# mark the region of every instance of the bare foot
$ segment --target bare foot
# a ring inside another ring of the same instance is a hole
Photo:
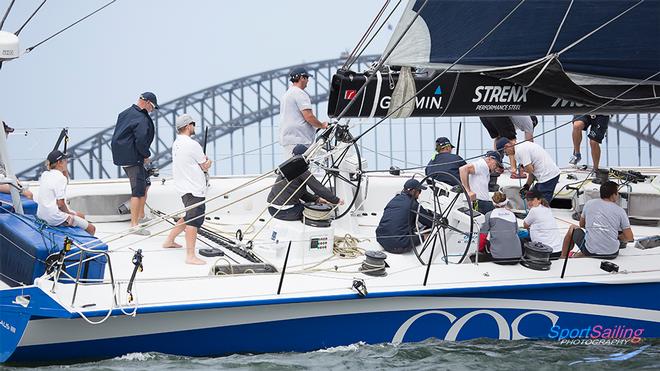
[[[182,245],[175,242],[170,243],[166,242],[165,242],[162,247],[165,248],[180,248],[184,247]]]
[[[203,260],[202,260],[195,256],[191,257],[186,258],[186,264],[197,265],[204,265],[207,263]]]

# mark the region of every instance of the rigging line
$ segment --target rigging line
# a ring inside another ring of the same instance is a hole
[[[14,34],[17,36],[21,33],[24,28],[32,19],[42,7],[46,2],[48,0],[43,0],[42,2],[36,9],[28,18],[23,24]]]
[[[230,194],[240,189],[261,181],[276,171],[274,169],[255,178],[218,195],[176,211],[157,218],[149,222],[142,224],[140,228],[148,228],[154,226],[163,222],[165,218],[170,218],[176,215],[210,202]],[[99,239],[98,241],[92,240],[81,245],[90,248],[87,244],[93,242],[97,242],[97,245],[90,245],[94,247],[120,239],[130,234],[136,227],[131,227],[125,230],[117,232],[105,237],[108,240],[103,240]],[[232,202],[225,207],[233,204]]]
[[[451,69],[473,50],[481,44],[507,20],[526,0],[521,0],[512,10],[485,35],[476,43],[443,71],[436,76],[423,87],[417,91],[417,93],[412,96],[395,109],[390,112],[384,117],[359,135],[354,140],[355,143],[363,136],[387,119],[399,111],[405,106],[419,95],[423,91],[428,87],[433,84],[442,76]],[[351,102],[350,102],[344,110],[345,112],[347,110]],[[369,82],[372,79],[368,79],[365,84]]]
[[[419,16],[427,4],[429,0],[425,0],[420,9],[416,12],[414,16],[410,22],[396,41],[392,46],[392,48],[382,55],[380,59],[373,68],[374,72],[378,70],[385,64],[385,62],[393,52],[394,50],[402,40]],[[371,82],[376,74],[371,74],[360,88],[356,93],[354,97],[350,100],[345,108],[337,115],[336,119],[337,121],[341,119],[362,95],[364,93],[369,82]]]
[[[12,0],[9,5],[1,21],[0,22],[0,30],[2,30],[2,28],[13,6],[16,0]]]
[[[379,33],[394,13],[401,3],[402,0],[399,0],[398,2],[391,11],[380,26],[375,32],[372,36],[370,40],[366,43],[360,52],[356,55],[354,59],[346,68],[347,70],[351,68],[351,67],[364,52],[374,39]]]
[[[377,14],[368,28],[354,48],[348,56],[344,64],[340,69],[345,69],[348,65],[353,63],[352,60],[355,54],[359,49],[364,41],[371,32],[373,28],[380,18],[384,12],[387,7],[388,7],[391,0],[387,0],[383,6]]]
[[[39,46],[69,29],[104,9],[117,1],[118,0],[112,0],[106,4],[87,15],[83,17],[66,27],[55,33],[38,43],[33,46],[26,49],[24,53],[26,54],[30,52]]]
[[[557,30],[549,48],[547,52],[546,56],[550,54],[555,44],[559,34],[571,9],[574,2],[574,0],[571,0],[566,11],[562,20]]]
[[[577,40],[560,51],[556,53],[557,56],[561,55],[561,54],[570,49],[592,35],[597,32],[601,29],[613,22],[642,3],[646,0],[640,0],[635,4],[621,13],[610,20],[606,22],[594,30]]]

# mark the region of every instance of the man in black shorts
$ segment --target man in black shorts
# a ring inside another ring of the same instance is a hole
[[[150,92],[146,92],[141,95],[136,103],[119,114],[111,142],[111,146],[114,164],[123,168],[130,181],[131,189],[130,211],[131,215],[131,226],[136,227],[139,222],[140,214],[144,214],[144,209],[146,201],[147,175],[144,165],[150,161],[150,146],[154,139],[155,128],[149,113],[158,108],[156,95]],[[132,233],[143,235],[150,235],[149,231],[142,228],[134,228]]]
[[[184,217],[178,220],[176,226],[172,229],[163,245],[166,248],[178,248],[183,247],[175,242],[176,236],[185,230],[186,252],[185,264],[202,265],[207,263],[195,255],[195,247],[198,231],[205,219],[205,199],[207,188],[205,172],[209,170],[212,163],[204,153],[200,144],[191,138],[195,133],[195,122],[189,114],[184,114],[176,118],[175,126],[178,134],[172,146],[172,164],[174,187],[181,196],[186,212]]]
[[[600,145],[606,135],[610,116],[606,115],[582,115],[573,117],[573,127],[572,136],[574,148],[572,157],[569,160],[569,164],[575,165],[581,161],[580,147],[582,139],[582,131],[588,131],[587,135],[589,139],[593,161],[593,168],[595,173],[599,168],[599,164],[601,152]]]

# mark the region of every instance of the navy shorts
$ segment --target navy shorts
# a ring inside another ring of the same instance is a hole
[[[500,137],[504,137],[510,139],[516,139],[516,131],[514,126],[511,120],[507,117],[479,117],[482,123],[489,133],[490,137],[494,139]]]
[[[186,211],[184,218],[184,222],[189,226],[197,227],[197,228],[201,227],[204,222],[205,218],[205,203],[193,208]],[[181,197],[184,205],[187,208],[192,205],[196,204],[205,200],[205,197],[196,197],[190,193],[186,193]]]
[[[544,199],[549,203],[551,202],[554,197],[554,191],[559,179],[559,174],[557,176],[545,182],[541,183],[536,183],[533,188],[534,188],[538,191],[543,194]]]
[[[129,179],[131,187],[131,197],[144,197],[146,193],[147,180],[146,171],[143,165],[139,163],[139,165],[128,166],[123,168],[126,174]]]
[[[597,143],[601,143],[606,135],[608,127],[609,121],[609,115],[583,115],[581,116],[574,116],[573,121],[580,121],[584,122],[584,128],[581,130],[588,131],[587,136],[592,140],[596,141]]]

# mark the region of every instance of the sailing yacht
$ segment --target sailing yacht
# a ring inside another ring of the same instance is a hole
[[[266,174],[210,177],[205,219],[198,242],[205,265],[184,265],[183,250],[161,248],[173,223],[182,213],[172,179],[154,182],[149,191],[148,207],[157,217],[141,225],[150,235],[131,234],[129,216],[116,208],[130,198],[127,179],[71,181],[66,196],[72,208],[81,211],[96,225],[98,239],[75,227],[50,227],[35,217],[37,205],[14,192],[3,200],[0,230],[0,362],[27,364],[67,362],[108,358],[134,352],[155,352],[191,356],[212,356],[239,353],[306,351],[354,343],[411,342],[427,339],[464,340],[483,337],[506,340],[613,339],[635,343],[660,336],[660,250],[659,246],[660,168],[611,169],[609,177],[619,183],[622,202],[637,240],[623,245],[616,259],[608,261],[592,258],[551,260],[547,257],[525,257],[526,264],[502,265],[467,258],[478,249],[477,234],[486,217],[474,209],[465,189],[436,181],[420,168],[381,170],[368,168],[358,147],[361,136],[351,132],[350,117],[376,117],[384,120],[391,117],[494,116],[542,114],[601,114],[660,111],[660,1],[493,1],[410,0],[382,57],[367,71],[351,71],[353,52],[332,80],[327,112],[335,121],[303,155],[293,157]],[[433,227],[414,231],[424,242],[407,254],[386,254],[374,237],[384,206],[412,176],[428,185],[419,202],[434,213]],[[307,169],[346,203],[324,213],[311,207],[303,221],[282,221],[269,216],[267,194],[279,173],[288,182]],[[559,235],[564,235],[587,200],[600,197],[590,169],[562,168],[552,209]],[[519,216],[526,212],[519,181],[500,176],[498,183]],[[5,33],[0,35],[3,63],[17,63],[18,39]],[[0,162],[11,164],[4,137],[0,136]],[[8,176],[1,181],[16,185],[9,166]],[[30,190],[39,195],[36,183]]]

